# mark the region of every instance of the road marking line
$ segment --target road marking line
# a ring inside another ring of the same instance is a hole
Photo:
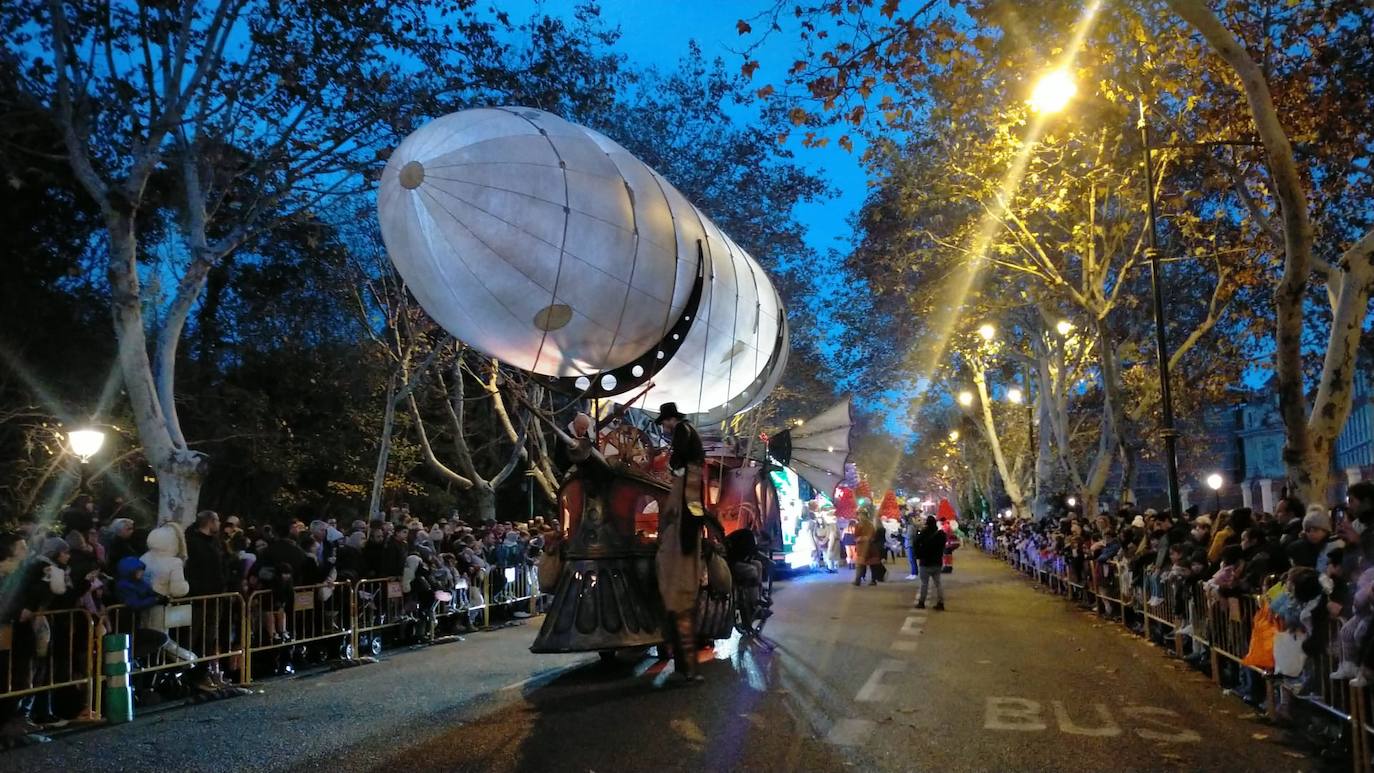
[[[826,741],[832,744],[844,746],[859,746],[866,742],[868,737],[875,728],[876,723],[872,720],[849,718],[836,721],[832,726],[826,737]]]
[[[912,616],[908,616],[905,620],[899,632],[903,634],[914,635],[918,634],[926,619],[925,617]]]
[[[546,670],[502,687],[497,690],[498,692],[520,688],[540,680],[551,680],[561,674],[586,665],[594,661],[586,659],[564,666]]]
[[[912,652],[916,651],[918,642],[914,640],[894,640],[891,645],[892,650],[904,652]]]
[[[892,659],[884,659],[856,695],[856,702],[873,702],[890,700],[895,695],[895,686],[882,684],[882,678],[886,673],[903,672],[907,670],[907,661]]]

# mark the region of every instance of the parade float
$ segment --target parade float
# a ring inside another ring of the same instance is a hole
[[[787,361],[788,330],[782,301],[763,268],[666,180],[613,140],[546,112],[521,106],[465,110],[432,121],[408,136],[393,153],[382,175],[378,211],[388,254],[426,313],[453,336],[589,406],[629,400],[645,407],[672,401],[701,429],[708,448],[700,498],[724,532],[748,528],[766,536],[779,517],[764,444],[748,432],[711,433],[712,425],[739,425],[738,417],[756,407],[778,382]],[[660,643],[662,610],[653,578],[659,513],[669,490],[665,450],[649,425],[636,424],[624,410],[601,417],[582,437],[567,433],[574,465],[558,490],[564,541],[547,616],[531,649],[536,652],[610,651]],[[702,593],[697,630],[708,638],[729,635],[733,612],[730,594]]]

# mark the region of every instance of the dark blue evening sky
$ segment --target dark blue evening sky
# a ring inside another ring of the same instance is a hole
[[[640,0],[601,0],[602,18],[623,32],[617,48],[629,57],[631,65],[652,65],[668,71],[687,53],[689,41],[695,39],[709,58],[722,57],[729,67],[737,67],[743,61],[737,51],[746,42],[736,32],[736,21],[757,11],[751,4],[718,0],[699,0],[695,2],[644,2]],[[867,178],[856,153],[847,152],[832,143],[824,149],[803,148],[793,139],[798,160],[827,180],[837,190],[837,199],[805,205],[799,209],[800,219],[809,226],[809,244],[818,250],[847,245],[850,231],[847,220],[863,201]],[[778,34],[753,55],[761,64],[753,79],[760,85],[767,83],[779,84],[796,55],[797,38],[790,34]],[[575,4],[570,0],[540,3],[529,0],[520,0],[500,5],[514,19],[524,18],[537,9],[571,18]]]

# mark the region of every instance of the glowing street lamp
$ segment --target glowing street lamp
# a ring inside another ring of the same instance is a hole
[[[1075,507],[1078,503],[1077,499],[1071,496],[1067,498],[1066,503],[1069,507]]]
[[[1012,387],[1007,390],[1007,398],[1011,403],[1020,405],[1023,401],[1024,397],[1022,390],[1016,387]]]
[[[105,432],[94,429],[83,429],[69,432],[67,436],[69,446],[71,450],[80,460],[84,464],[101,449],[105,439]]]
[[[986,341],[990,342],[996,337],[996,327],[989,323],[985,323],[978,328],[979,335]]]
[[[1033,89],[1028,101],[1032,110],[1037,113],[1050,114],[1062,111],[1077,93],[1077,87],[1071,75],[1066,70],[1061,69],[1052,71],[1041,77]]]
[[[964,390],[958,394],[957,399],[960,405],[964,407],[968,407],[972,405],[974,400],[974,397],[972,392],[968,390]]]
[[[950,441],[957,441],[960,436],[958,430],[952,430],[948,436]]]
[[[1223,475],[1216,473],[1212,473],[1207,477],[1206,482],[1209,488],[1214,491],[1215,505],[1215,511],[1220,512],[1219,491],[1224,483]]]
[[[1072,323],[1067,320],[1060,320],[1055,327],[1061,336],[1067,336],[1073,329]]]

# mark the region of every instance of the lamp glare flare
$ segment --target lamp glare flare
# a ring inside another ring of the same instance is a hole
[[[1024,397],[1022,390],[1016,387],[1013,387],[1007,390],[1007,399],[1014,404],[1022,404]]]
[[[973,392],[965,390],[958,393],[957,400],[961,406],[968,407],[972,405],[974,400]]]
[[[1035,113],[1050,114],[1062,111],[1077,93],[1077,87],[1072,77],[1066,70],[1058,69],[1045,74],[1036,84],[1028,100],[1028,104]]]
[[[1210,488],[1214,491],[1218,491],[1222,488],[1224,481],[1223,477],[1217,473],[1212,473],[1207,477],[1206,482],[1209,488]]]

